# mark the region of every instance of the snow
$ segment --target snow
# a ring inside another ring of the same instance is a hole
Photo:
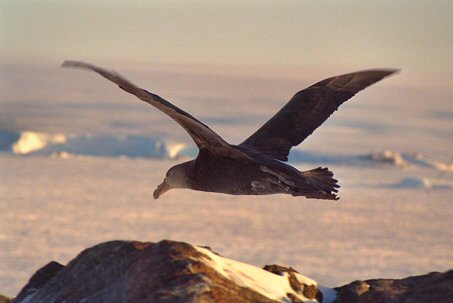
[[[327,287],[320,285],[318,285],[318,289],[320,290],[323,295],[323,298],[322,303],[334,303],[337,297],[337,292],[335,289]]]
[[[219,273],[228,279],[234,281],[237,285],[251,289],[270,299],[282,302],[290,302],[287,294],[292,294],[297,298],[305,302],[317,302],[317,300],[311,300],[305,297],[304,295],[296,293],[291,287],[289,283],[288,274],[281,276],[264,270],[249,264],[232,260],[215,254],[208,249],[201,247],[194,247],[209,258],[203,261],[213,268]],[[301,284],[317,286],[317,283],[313,280],[300,274],[296,274],[297,279]],[[333,289],[324,288],[325,293],[330,293]],[[324,303],[329,303],[334,301],[325,300]]]
[[[184,190],[171,190],[158,200],[153,200],[152,193],[170,167],[181,162],[177,157],[193,157],[197,151],[187,133],[162,113],[140,102],[94,74],[57,69],[59,64],[53,66],[10,66],[0,69],[2,84],[0,92],[0,275],[0,293],[14,296],[36,270],[51,260],[65,264],[85,248],[107,240],[120,239],[151,241],[169,239],[210,246],[224,256],[260,267],[268,263],[290,266],[326,286],[339,286],[357,279],[378,278],[396,278],[451,269],[453,244],[453,186],[452,161],[453,139],[453,88],[439,84],[431,89],[425,79],[437,79],[436,75],[423,75],[423,86],[410,81],[418,77],[411,71],[403,72],[363,91],[347,103],[290,155],[290,162],[302,171],[324,165],[333,171],[341,186],[337,202],[274,195],[258,197],[225,195]],[[207,124],[231,143],[239,143],[270,117],[297,91],[321,79],[302,80],[228,76],[177,74],[119,68],[109,65],[137,83],[172,101]],[[367,155],[388,150],[404,160],[403,166],[371,160]],[[22,153],[16,153],[12,147],[26,136],[29,132],[37,143],[26,143]]]

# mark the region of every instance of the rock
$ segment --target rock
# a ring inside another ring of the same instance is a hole
[[[222,275],[206,262],[206,256],[192,246],[183,242],[163,241],[155,243],[112,241],[95,246],[84,251],[66,266],[53,270],[47,265],[36,273],[14,301],[31,303],[36,302],[81,302],[85,303],[118,302],[132,302],[136,303],[153,302],[170,302],[174,303],[193,302],[207,303],[222,302],[238,303],[247,302],[273,303],[277,301],[268,298],[257,292],[245,287],[240,286]],[[46,283],[39,283],[35,281],[41,281]]]
[[[0,303],[7,303],[11,302],[11,299],[0,294]]]
[[[290,267],[286,267],[279,265],[274,264],[272,265],[264,265],[263,269],[278,275],[283,275],[286,273],[288,276],[289,283],[292,289],[296,292],[301,294],[305,297],[310,300],[315,299],[319,302],[323,302],[323,296],[317,286],[313,284],[308,284],[301,282],[302,279],[298,277],[299,272],[294,269],[295,268]],[[294,297],[291,293],[287,296],[295,303],[300,299]]]
[[[60,269],[64,268],[64,266],[56,262],[52,261],[40,269],[32,276],[27,284],[18,295],[15,299],[17,301],[21,301],[27,297],[32,295],[44,286]]]
[[[65,266],[55,262],[51,262],[36,272],[27,284],[13,301],[0,295],[0,303],[14,302],[19,303],[47,302],[84,303],[120,302],[149,303],[227,303],[273,303],[280,302],[295,303],[308,302],[337,303],[361,303],[365,302],[380,303],[417,303],[435,302],[442,303],[453,302],[453,270],[445,273],[435,273],[402,279],[378,279],[363,281],[356,281],[344,286],[334,289],[318,286],[316,282],[302,275],[293,268],[276,265],[266,265],[263,269],[223,257],[206,247],[195,246],[185,243],[165,240],[157,243],[130,241],[113,241],[100,244],[81,252],[75,259]]]
[[[448,303],[453,302],[453,270],[443,273],[435,272],[423,275],[410,277],[402,279],[375,279],[364,281],[355,281],[347,285],[337,288],[338,294],[336,303],[368,303],[372,302],[399,303],[424,303],[428,302],[439,303]]]

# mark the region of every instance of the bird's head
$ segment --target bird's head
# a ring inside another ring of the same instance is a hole
[[[153,195],[154,198],[157,199],[167,191],[174,188],[189,188],[188,181],[188,177],[187,173],[188,161],[174,166],[167,171],[166,176],[161,184],[157,188],[154,192]]]

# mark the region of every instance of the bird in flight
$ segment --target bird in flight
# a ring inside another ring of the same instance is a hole
[[[243,142],[237,145],[229,144],[206,125],[189,114],[161,97],[137,86],[115,72],[86,63],[75,61],[65,61],[61,67],[81,68],[93,71],[118,85],[122,89],[165,113],[183,127],[191,137],[199,149],[199,154],[195,159],[173,166],[167,172],[163,181],[152,194],[155,200],[170,189],[179,188],[236,195],[264,195],[281,193],[318,199],[338,200],[337,194],[339,186],[331,171],[320,167],[306,171],[300,171],[286,163],[290,149],[303,141],[333,113],[343,103],[368,86],[396,72],[394,69],[381,69],[367,70],[336,76],[323,80],[296,93],[286,105],[260,128]]]

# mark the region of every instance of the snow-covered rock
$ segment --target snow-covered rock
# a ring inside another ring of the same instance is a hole
[[[265,303],[294,303],[309,302],[338,303],[387,302],[391,303],[404,302],[434,302],[443,303],[450,302],[453,297],[453,271],[445,273],[432,273],[422,276],[396,280],[390,279],[379,279],[353,282],[347,285],[334,289],[318,285],[315,281],[298,273],[295,269],[277,265],[267,265],[263,269],[244,263],[223,257],[206,247],[195,246],[186,243],[165,240],[157,243],[130,241],[112,241],[97,245],[82,252],[66,266],[55,262],[51,262],[36,272],[29,282],[12,302],[21,303],[46,302],[78,302],[89,303],[93,302],[176,303],[196,302],[205,303],[244,303],[248,302]],[[9,302],[7,298],[0,296],[1,302]]]
[[[23,288],[14,302],[32,303],[37,302],[132,302],[136,303],[153,302],[214,302],[218,303],[225,302],[296,303],[303,302],[333,302],[335,291],[324,287],[325,296],[319,289],[316,282],[299,274],[291,269],[271,272],[254,266],[222,257],[209,249],[184,243],[165,240],[157,243],[148,243],[133,241],[114,241],[101,244],[84,251],[66,266],[53,262],[38,271],[30,280],[29,284]]]

